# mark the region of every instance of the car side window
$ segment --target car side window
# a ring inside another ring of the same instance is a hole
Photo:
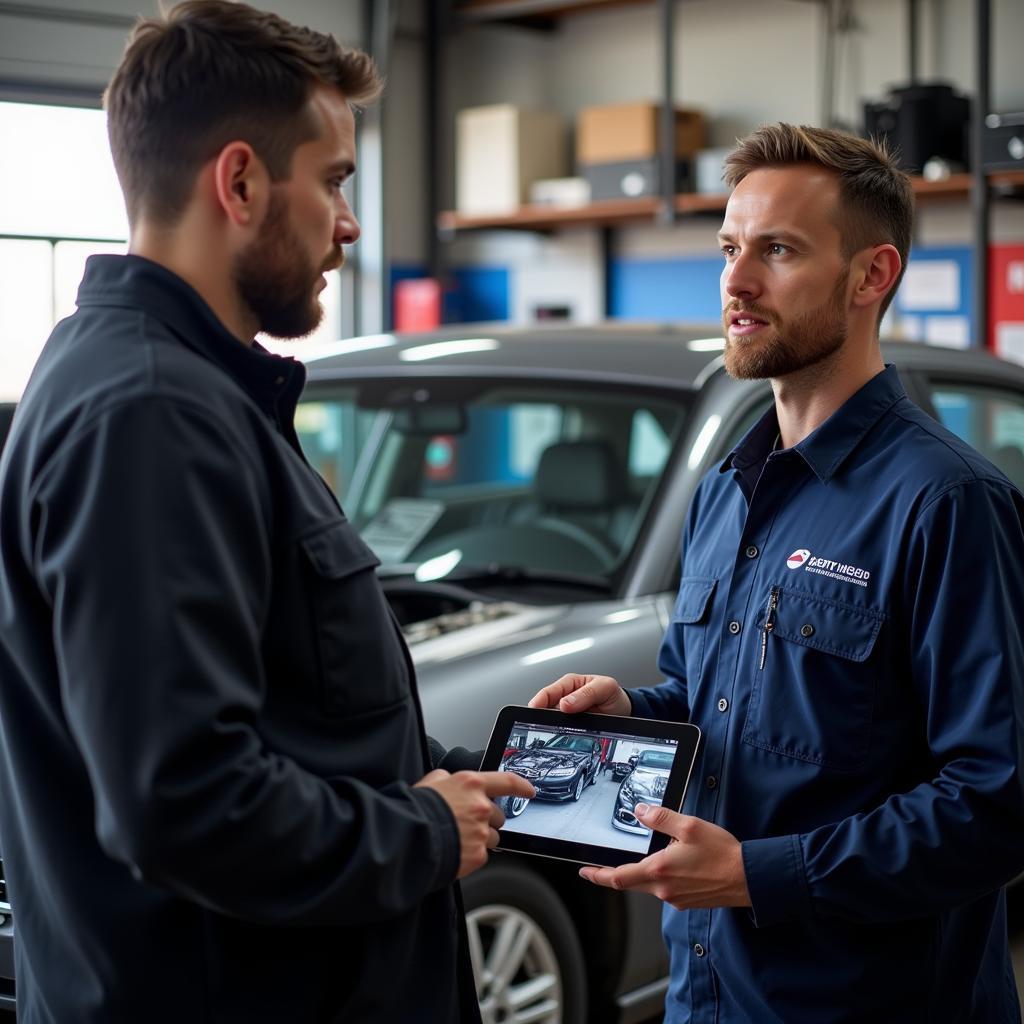
[[[764,393],[754,402],[745,408],[740,416],[731,423],[718,439],[718,449],[715,455],[715,461],[725,457],[764,414],[772,404],[774,400],[772,392],[766,389]]]
[[[1024,394],[989,385],[933,382],[931,386],[931,400],[939,419],[945,426],[988,459],[1018,486],[1024,489]]]

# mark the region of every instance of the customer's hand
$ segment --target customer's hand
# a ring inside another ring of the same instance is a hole
[[[422,778],[415,786],[431,788],[443,798],[451,810],[458,824],[460,847],[460,862],[457,877],[462,878],[483,866],[487,860],[487,850],[496,846],[499,838],[497,831],[504,823],[506,817],[493,801],[494,797],[509,796],[535,797],[535,789],[528,781],[511,772],[486,772],[460,771],[452,774],[442,769],[435,769]]]
[[[672,836],[674,840],[666,848],[638,862],[614,868],[583,867],[579,872],[582,877],[596,884],[611,888],[649,893],[679,909],[730,907],[749,907],[751,903],[744,870],[740,842],[726,830],[702,819],[677,813],[664,807],[638,804],[635,809],[636,816],[645,826]]]
[[[553,708],[568,713],[587,711],[609,715],[630,716],[632,712],[631,702],[623,689],[613,677],[593,675],[567,674],[542,689],[529,702],[530,708]]]

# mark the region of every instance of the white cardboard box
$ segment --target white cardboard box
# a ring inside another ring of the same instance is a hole
[[[509,103],[460,110],[456,119],[456,206],[459,213],[480,215],[510,213],[528,201],[529,187],[535,180],[562,177],[567,171],[567,160],[564,125],[560,116],[552,113],[526,110]]]
[[[589,181],[581,177],[567,177],[552,179],[538,179],[531,184],[529,192],[530,203],[562,207],[578,207],[587,205],[591,198]]]

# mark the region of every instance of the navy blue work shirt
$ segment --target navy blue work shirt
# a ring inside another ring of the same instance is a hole
[[[872,379],[819,428],[791,449],[772,451],[779,425],[773,408],[698,489],[684,532],[681,585],[659,662],[668,682],[630,693],[634,715],[694,721],[703,731],[702,751],[683,810],[726,828],[740,840],[752,908],[678,911],[666,904],[663,927],[673,962],[666,1021],[720,1024],[893,1021],[1017,1022],[1020,1014],[1008,946],[1003,885],[1024,868],[1024,798],[1020,768],[1024,733],[1024,648],[1018,623],[1024,606],[1024,497],[993,465],[909,402],[892,366]]]

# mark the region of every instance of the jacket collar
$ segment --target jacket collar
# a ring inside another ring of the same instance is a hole
[[[907,395],[894,365],[888,363],[884,370],[871,379],[822,424],[791,449],[800,455],[822,483],[827,484],[880,418]],[[772,451],[780,429],[774,404],[750,430],[720,465],[720,473],[734,468],[744,475],[755,469],[758,475],[761,467]]]
[[[77,298],[78,307],[111,306],[137,309],[160,321],[188,348],[217,365],[237,381],[265,411],[276,414],[283,398],[293,407],[305,383],[305,367],[293,358],[274,355],[255,342],[248,346],[228,331],[202,297],[184,280],[160,264],[135,255],[99,255],[89,257]]]

